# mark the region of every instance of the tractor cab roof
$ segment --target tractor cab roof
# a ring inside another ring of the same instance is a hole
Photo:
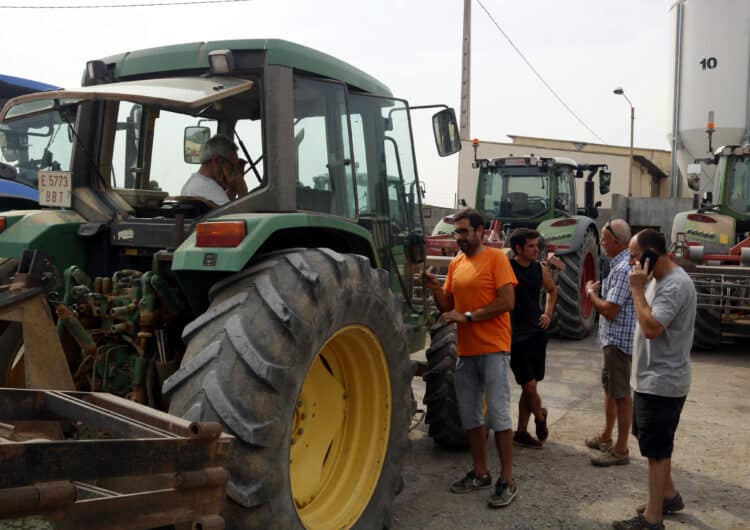
[[[538,157],[534,155],[529,155],[525,156],[512,156],[496,158],[492,160],[491,165],[498,167],[517,167],[551,165],[555,166],[566,165],[577,168],[578,164],[572,159],[565,157]]]
[[[129,81],[84,87],[73,90],[61,90],[49,92],[41,92],[18,97],[11,100],[0,112],[0,120],[9,120],[21,118],[56,109],[68,105],[75,105],[84,101],[103,100],[125,100],[139,103],[156,104],[163,108],[182,109],[186,112],[203,110],[209,105],[219,100],[250,90],[254,85],[253,81],[229,77],[181,77],[177,78],[163,78]]]
[[[176,75],[180,72],[206,72],[209,68],[209,52],[229,49],[234,54],[237,68],[268,65],[280,65],[341,81],[363,91],[387,97],[393,96],[390,89],[372,76],[341,60],[311,48],[280,39],[244,39],[189,43],[158,47],[127,52],[101,59],[107,70],[108,80],[115,81],[164,75]]]

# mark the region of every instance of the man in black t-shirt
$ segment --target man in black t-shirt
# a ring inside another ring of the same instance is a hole
[[[534,229],[520,228],[513,231],[510,238],[510,245],[514,254],[511,264],[518,281],[515,291],[515,307],[511,315],[512,334],[511,355],[511,367],[517,383],[522,386],[522,394],[519,401],[518,427],[513,439],[515,444],[524,447],[541,449],[548,436],[547,417],[547,409],[543,408],[536,384],[544,378],[546,355],[547,335],[545,330],[549,327],[557,296],[557,288],[547,267],[537,261],[539,249],[538,245],[540,234]],[[535,415],[536,439],[527,430],[531,414]],[[545,308],[543,312],[540,307],[540,294],[543,286],[546,292]]]

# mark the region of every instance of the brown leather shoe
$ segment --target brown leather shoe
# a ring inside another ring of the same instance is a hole
[[[526,431],[516,431],[513,437],[513,443],[518,446],[535,449],[543,449],[543,443],[532,436]]]

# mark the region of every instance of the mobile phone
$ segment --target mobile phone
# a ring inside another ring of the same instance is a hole
[[[650,249],[643,250],[643,252],[639,260],[642,267],[645,267],[645,262],[648,258],[649,263],[648,264],[648,268],[646,271],[647,275],[650,275],[652,272],[656,262],[659,257],[654,251]]]

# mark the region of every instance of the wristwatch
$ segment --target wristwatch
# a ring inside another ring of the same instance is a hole
[[[468,311],[464,313],[464,315],[468,322],[472,322],[473,321],[472,314],[470,311]]]

